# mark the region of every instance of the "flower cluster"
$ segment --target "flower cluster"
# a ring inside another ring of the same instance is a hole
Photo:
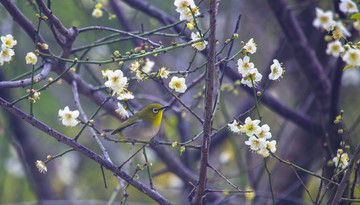
[[[201,51],[205,49],[208,43],[208,42],[204,40],[205,41],[200,41],[192,44],[192,47],[198,49],[196,50]],[[193,41],[201,39],[200,33],[198,31],[196,34],[194,33],[191,34],[191,37]]]
[[[193,0],[175,0],[174,3],[175,7],[176,5],[176,10],[180,15],[180,19],[181,21],[184,20],[191,22],[194,20],[193,16],[195,16],[195,17],[200,15],[200,13],[198,9]]]
[[[133,72],[137,73],[136,74],[136,78],[139,82],[140,81],[144,79],[144,73],[146,74],[150,73],[155,64],[155,62],[148,59],[145,59],[144,65],[143,65],[140,70],[140,63],[137,61],[132,62],[129,69]]]
[[[127,77],[125,77],[124,78],[123,73],[121,70],[117,70],[113,71],[108,69],[102,72],[103,77],[107,79],[107,80],[104,84],[105,86],[109,88],[113,91],[113,95],[115,95],[117,96],[119,100],[126,100],[133,99],[134,97],[131,92],[126,89],[128,83]]]
[[[256,86],[258,82],[260,82],[262,78],[262,74],[258,72],[258,70],[255,66],[250,60],[250,56],[245,55],[242,60],[241,58],[237,60],[238,71],[242,76],[241,84],[244,84],[250,87]],[[269,79],[272,80],[277,80],[282,77],[283,73],[285,72],[284,69],[277,59],[273,59],[273,64],[270,66],[271,72],[269,75]],[[246,53],[254,54],[256,52],[257,48],[253,38],[252,38],[242,47],[244,48]]]
[[[335,162],[335,166],[340,168],[343,169],[348,165],[349,161],[349,159],[347,153],[344,153],[342,149],[339,149],[337,150],[337,154],[333,159],[334,164]]]
[[[238,71],[242,76],[243,77],[241,81],[241,83],[251,87],[261,81],[263,75],[258,72],[257,68],[255,68],[254,63],[250,62],[250,56],[246,56],[242,59],[238,59]],[[244,45],[244,49],[249,53],[254,54],[256,51],[256,45],[254,42],[253,38],[252,38]]]
[[[7,34],[6,36],[1,36],[1,43],[2,41],[0,56],[0,66],[4,64],[4,62],[9,62],[12,60],[12,56],[16,55],[13,49],[14,46],[17,45],[17,42],[11,34]]]
[[[276,140],[268,141],[272,136],[270,132],[270,127],[266,124],[259,126],[260,122],[260,120],[253,120],[249,117],[247,117],[244,124],[242,125],[234,119],[233,123],[229,124],[228,125],[231,131],[238,134],[242,133],[247,135],[249,137],[247,141],[245,141],[245,144],[249,146],[251,150],[264,157],[264,158],[269,156],[271,151],[271,153],[275,153],[276,151]]]
[[[358,46],[350,42],[344,45],[341,43],[341,38],[351,37],[351,34],[340,20],[334,19],[335,14],[331,11],[324,11],[320,8],[316,8],[316,17],[313,21],[313,26],[317,28],[325,30],[332,33],[332,37],[333,41],[330,41],[327,46],[326,53],[335,57],[341,57],[344,62],[346,62],[347,66],[351,67],[352,66],[360,66],[360,50]],[[346,14],[358,13],[359,11],[356,4],[351,0],[340,0],[339,7],[340,11]],[[356,25],[360,22],[354,22],[354,27],[357,28]]]

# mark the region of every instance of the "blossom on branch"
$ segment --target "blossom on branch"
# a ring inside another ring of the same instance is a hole
[[[38,171],[43,174],[45,174],[47,172],[47,168],[45,164],[45,163],[40,160],[38,160],[35,162],[37,169],[38,167]]]
[[[25,58],[26,62],[26,64],[31,64],[35,65],[37,61],[37,56],[32,52],[28,52]]]
[[[237,63],[238,65],[238,72],[243,75],[245,75],[250,72],[254,72],[256,69],[254,65],[254,63],[250,62],[250,57],[248,56],[246,56],[242,59],[238,59]]]
[[[281,75],[285,72],[284,71],[281,65],[277,59],[274,59],[273,62],[274,63],[270,66],[271,72],[269,75],[269,79],[272,80],[277,80],[283,76]]]
[[[358,13],[359,11],[355,3],[351,0],[341,0],[340,4],[339,5],[339,9],[344,13]]]
[[[329,42],[327,46],[326,53],[329,55],[331,55],[335,57],[339,57],[341,53],[343,53],[345,50],[342,45],[340,41],[338,40],[330,42]]]
[[[120,100],[124,100],[126,101],[134,98],[134,94],[133,96],[132,92],[129,91],[125,91],[117,95],[117,99]]]
[[[321,9],[320,8],[316,8],[316,17],[313,21],[313,26],[317,28],[321,28],[326,30],[329,31],[333,30],[336,24],[336,23],[333,19],[333,14],[331,11],[327,11],[325,12]]]
[[[148,59],[145,60],[145,64],[142,68],[142,71],[146,73],[150,73],[155,64],[155,62]]]
[[[125,89],[127,85],[127,77],[125,77],[123,76],[123,72],[120,70],[113,71],[108,69],[106,71],[102,71],[102,74],[104,78],[107,78],[107,81],[105,82],[105,86],[111,89],[114,93],[112,94],[117,95],[118,95],[122,93]]]
[[[253,54],[255,53],[257,49],[256,44],[257,43],[255,43],[253,38],[251,38],[245,45],[244,47],[246,51],[247,52]]]
[[[5,48],[13,48],[13,46],[17,45],[17,42],[11,34],[7,34],[6,36],[1,36],[2,46],[0,47]]]
[[[250,137],[254,135],[258,135],[261,131],[261,129],[258,125],[260,124],[260,120],[252,120],[251,117],[247,117],[245,120],[245,124],[241,126],[241,131],[242,133],[246,133],[246,135]]]
[[[241,133],[241,125],[235,120],[234,119],[233,123],[230,124],[229,122],[228,126],[232,132],[239,134]]]
[[[175,89],[176,92],[183,93],[186,91],[187,87],[185,83],[185,78],[179,78],[175,76],[173,78],[172,76],[171,82],[170,80],[169,86],[171,89]]]
[[[121,103],[116,104],[118,105],[118,107],[115,111],[116,113],[120,115],[123,119],[125,119],[129,118],[129,114],[126,110],[122,105]]]
[[[167,79],[169,76],[169,71],[164,67],[163,67],[159,70],[159,74],[160,78],[165,79]]]
[[[360,66],[360,50],[358,49],[350,48],[350,49],[346,51],[344,55],[342,56],[342,60],[348,64],[349,65]]]
[[[79,122],[79,121],[75,119],[79,116],[79,111],[77,110],[73,111],[69,110],[69,107],[67,106],[63,109],[65,110],[60,109],[58,113],[62,121],[63,126],[72,127],[76,126]]]
[[[333,162],[335,163],[335,167],[340,167],[338,168],[344,169],[349,163],[349,159],[347,153],[344,153],[342,149],[338,149],[337,151],[337,155],[333,158]]]
[[[208,43],[208,42],[204,40],[204,41],[197,42],[192,44],[192,47],[198,49],[196,50],[201,51],[205,49]],[[195,33],[191,33],[191,37],[193,41],[201,39],[200,33],[198,31],[195,35]]]
[[[193,0],[175,0],[174,3],[175,7],[176,5],[176,10],[179,14],[180,12],[180,21],[185,20],[190,22],[194,20],[193,16],[195,16],[195,17],[200,15],[200,13],[198,9]]]
[[[260,82],[262,78],[262,74],[258,72],[258,70],[256,69],[249,72],[244,76],[243,77],[241,81],[241,83],[247,85],[249,87],[253,87],[253,83],[255,87],[259,81]]]

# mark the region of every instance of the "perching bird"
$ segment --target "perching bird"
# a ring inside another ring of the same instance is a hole
[[[112,131],[112,135],[116,134],[121,138],[140,140],[149,140],[157,134],[159,130],[164,110],[169,106],[163,106],[159,104],[150,104],[142,110],[136,113],[125,121],[120,124],[119,127]]]

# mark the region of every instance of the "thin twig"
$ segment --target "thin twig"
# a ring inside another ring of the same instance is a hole
[[[310,198],[314,205],[315,203],[315,202],[312,197],[311,194],[307,188],[303,181],[298,174],[294,167],[291,167],[291,168],[302,185]]]
[[[211,165],[210,164],[206,165],[210,168],[222,178],[231,186],[237,190],[239,192],[245,193],[244,192],[244,191],[240,189],[240,188],[235,185],[230,181],[223,175]]]

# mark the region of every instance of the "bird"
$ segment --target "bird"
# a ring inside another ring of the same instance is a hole
[[[170,106],[163,106],[159,104],[150,104],[140,111],[136,113],[125,121],[120,124],[118,128],[114,129],[110,135],[118,135],[121,139],[140,140],[149,140],[155,136],[159,131],[163,113]]]

